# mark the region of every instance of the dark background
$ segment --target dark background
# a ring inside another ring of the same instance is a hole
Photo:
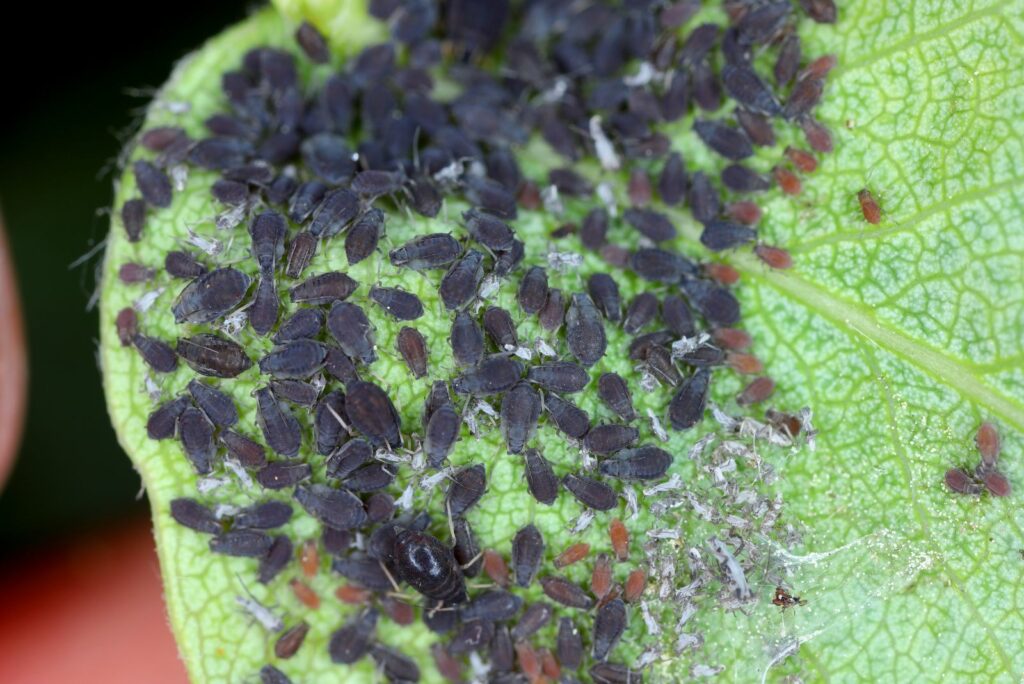
[[[69,4],[57,7],[44,3],[21,3],[17,21],[7,21],[7,36],[0,42],[4,103],[0,110],[0,202],[18,275],[29,354],[29,404],[20,453],[9,483],[0,497],[0,556],[53,542],[118,519],[145,515],[146,502],[137,499],[141,482],[116,440],[106,412],[97,362],[97,313],[86,308],[95,288],[95,271],[103,255],[99,253],[76,268],[70,265],[103,241],[108,227],[115,157],[140,117],[147,98],[130,91],[150,91],[164,83],[175,61],[226,27],[246,16],[253,2],[219,1],[142,7],[139,3]]]

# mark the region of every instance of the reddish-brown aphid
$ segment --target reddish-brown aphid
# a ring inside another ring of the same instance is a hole
[[[975,495],[981,493],[981,485],[962,469],[958,468],[951,468],[945,472],[944,480],[948,488],[954,492],[961,494],[966,494]]]
[[[484,571],[491,580],[500,586],[507,587],[509,583],[509,572],[508,567],[504,559],[498,552],[491,550],[485,550],[483,553],[483,567]]]
[[[779,166],[775,166],[772,171],[775,181],[783,192],[789,195],[797,195],[801,193],[802,189],[802,184],[799,178],[791,171]]]
[[[817,58],[808,64],[797,76],[798,80],[814,79],[815,80],[822,79],[837,65],[837,57],[831,53]]]
[[[542,204],[539,187],[531,181],[527,181],[521,186],[518,196],[519,205],[525,209],[530,210],[536,210],[540,208]]]
[[[705,275],[723,285],[731,285],[737,282],[740,276],[739,272],[733,267],[726,264],[712,262],[704,264],[703,268]]]
[[[874,225],[879,223],[881,219],[881,209],[869,189],[861,189],[857,195],[863,215],[866,221]]]
[[[831,135],[827,128],[822,124],[809,116],[805,116],[801,121],[801,125],[807,141],[811,148],[818,152],[829,153],[833,151],[833,144]]]
[[[306,584],[297,578],[293,578],[289,583],[297,599],[309,608],[314,610],[318,608],[320,604],[319,598],[315,591]]]
[[[756,224],[760,221],[762,214],[760,207],[755,202],[743,200],[730,203],[725,207],[725,212],[728,217],[737,222],[747,225],[752,225]]]
[[[766,420],[778,429],[788,433],[791,437],[795,437],[801,432],[802,426],[800,419],[794,415],[773,409],[768,409],[765,414]]]
[[[762,376],[749,383],[736,398],[737,403],[742,406],[758,403],[768,398],[774,391],[775,387],[775,383],[770,377]]]
[[[406,626],[412,623],[415,619],[415,614],[413,606],[402,600],[386,597],[382,603],[389,617],[397,624],[401,626]]]
[[[133,308],[127,307],[118,312],[116,319],[116,327],[119,339],[123,346],[131,346],[133,338],[138,331],[138,320],[136,312]]]
[[[369,590],[353,585],[346,584],[337,588],[335,592],[335,596],[344,603],[349,604],[363,604],[367,602],[372,594]]]
[[[1000,438],[996,428],[992,423],[984,422],[979,427],[975,439],[975,441],[984,466],[991,467],[995,465],[1000,451]]]
[[[606,596],[611,588],[612,576],[612,571],[610,559],[607,554],[602,553],[597,557],[591,578],[591,589],[595,596],[602,600]]]
[[[447,680],[451,682],[457,683],[462,681],[461,668],[459,661],[449,654],[446,648],[441,643],[436,643],[431,646],[431,650],[438,672]]]
[[[745,353],[738,353],[730,352],[727,356],[727,362],[733,369],[742,374],[755,374],[763,371],[763,364],[760,359],[753,355]]]
[[[620,597],[621,591],[621,587],[616,584],[611,587],[609,591],[596,605],[597,610],[599,610],[607,604]]]
[[[646,574],[644,570],[637,568],[629,573],[625,583],[623,595],[625,602],[635,602],[643,593],[646,586]]]
[[[775,593],[772,603],[784,610],[794,606],[805,605],[807,602],[800,597],[792,595],[781,586],[776,586]]]
[[[613,549],[619,561],[624,561],[628,559],[629,555],[629,543],[630,537],[627,529],[621,520],[614,518],[609,525],[609,535]]]
[[[1010,495],[1011,491],[1011,485],[1005,476],[1001,473],[994,470],[985,472],[982,476],[982,480],[985,486],[992,495],[1000,497],[1005,497]]]
[[[804,173],[813,173],[817,167],[817,160],[812,154],[806,151],[791,147],[788,147],[784,150],[786,155],[797,169]]]
[[[771,268],[779,270],[783,270],[791,268],[793,264],[791,255],[785,249],[767,245],[760,244],[754,247],[754,254],[763,262]]]
[[[538,681],[541,676],[541,663],[536,653],[528,643],[524,641],[516,641],[515,648],[520,670],[527,678],[532,683]]]
[[[133,284],[145,282],[153,278],[155,272],[151,269],[136,263],[128,262],[121,265],[118,272],[119,279],[126,284]]]
[[[300,548],[300,565],[305,576],[311,578],[315,577],[319,568],[319,557],[317,547],[317,542],[314,540],[306,540]]]
[[[628,194],[630,201],[633,206],[643,207],[650,203],[652,195],[652,190],[650,178],[644,170],[636,167],[631,173],[628,183]]]
[[[571,545],[554,559],[554,564],[556,568],[563,568],[581,560],[588,555],[590,548],[589,544],[582,542]]]
[[[717,328],[712,333],[712,338],[718,346],[730,350],[735,350],[739,351],[749,348],[752,343],[752,338],[746,331],[735,328]]]
[[[559,663],[551,651],[547,649],[540,650],[541,665],[543,674],[554,681],[558,681],[561,673]]]

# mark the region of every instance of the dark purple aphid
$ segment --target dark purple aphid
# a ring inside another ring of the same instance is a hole
[[[719,196],[706,175],[702,172],[697,172],[692,176],[689,194],[689,201],[693,215],[700,223],[705,223],[717,217],[720,212],[720,201]]]
[[[559,623],[556,651],[559,663],[563,669],[572,671],[578,669],[582,661],[583,655],[583,648],[582,637],[570,617],[561,617]]]
[[[261,274],[272,274],[278,259],[283,251],[283,240],[288,228],[284,216],[272,211],[267,211],[257,215],[251,223],[249,229],[252,245],[252,253],[258,264]]]
[[[295,486],[299,483],[309,479],[312,475],[311,466],[307,463],[293,463],[281,461],[268,463],[257,472],[257,480],[265,489],[277,490]]]
[[[623,664],[602,662],[591,666],[588,672],[595,684],[643,684],[643,676],[642,671],[631,669]]]
[[[211,552],[236,557],[249,557],[258,558],[264,556],[271,547],[273,540],[270,536],[262,532],[253,530],[238,529],[221,533],[209,540],[209,547]]]
[[[489,653],[491,670],[496,673],[509,673],[514,665],[515,653],[511,636],[508,627],[505,625],[501,624],[496,627],[495,633],[490,645]]]
[[[566,307],[563,294],[561,290],[557,288],[551,288],[547,294],[547,299],[544,306],[539,313],[539,322],[544,329],[550,332],[555,332],[561,327],[564,321]]]
[[[329,455],[344,441],[347,435],[343,422],[347,422],[347,417],[345,405],[345,395],[338,390],[334,390],[323,397],[317,405],[314,414],[314,426],[317,452],[323,455]]]
[[[473,317],[467,312],[461,311],[456,314],[451,331],[450,342],[456,362],[463,366],[476,366],[482,357],[484,350],[484,342],[483,333]]]
[[[710,344],[703,344],[698,347],[678,357],[681,362],[694,367],[703,367],[719,365],[725,360],[725,355],[724,351]]]
[[[620,639],[625,629],[626,623],[626,610],[624,602],[617,598],[603,605],[596,613],[593,635],[593,657],[598,660],[604,660]]]
[[[484,330],[499,351],[512,351],[519,345],[514,321],[508,311],[502,308],[492,306],[486,310],[483,319]]]
[[[723,184],[729,189],[738,192],[758,192],[766,190],[772,186],[770,180],[741,164],[732,164],[723,169],[721,176]]]
[[[330,50],[324,35],[308,22],[304,21],[295,32],[295,39],[306,56],[313,62],[317,64],[326,64],[330,58]]]
[[[247,468],[260,468],[266,463],[265,449],[262,445],[232,430],[221,430],[220,439],[231,457],[235,458],[241,465]]]
[[[274,653],[277,658],[282,659],[288,659],[294,656],[302,645],[309,631],[310,627],[307,622],[301,621],[284,632],[276,641],[274,647]],[[261,672],[261,677],[265,677]]]
[[[486,213],[473,209],[463,214],[463,218],[466,223],[466,228],[472,238],[492,251],[502,251],[511,248],[515,235],[511,228],[505,222]]]
[[[750,141],[742,132],[717,121],[709,120],[696,120],[693,125],[696,133],[709,148],[726,158],[735,161],[743,159],[752,155],[753,151]]]
[[[126,347],[131,345],[134,337],[138,332],[138,316],[133,308],[127,307],[118,312],[115,322],[117,332],[121,345]]]
[[[296,455],[301,444],[301,429],[297,420],[286,408],[282,406],[269,388],[264,387],[257,390],[256,394],[258,406],[257,421],[267,443],[276,453],[289,457]]]
[[[319,334],[323,327],[325,318],[322,310],[311,308],[298,310],[281,324],[273,340],[277,345],[301,339],[313,338]]]
[[[637,337],[632,340],[629,346],[628,355],[631,360],[645,360],[653,348],[664,348],[672,342],[676,337],[671,331],[665,330],[661,330],[652,333],[648,333]]]
[[[419,298],[414,294],[398,288],[372,287],[369,293],[370,298],[394,318],[402,321],[415,320],[423,315],[423,305]]]
[[[290,294],[293,302],[303,302],[313,304],[325,304],[338,300],[343,300],[350,296],[358,287],[358,283],[344,273],[338,272],[329,272],[319,275],[310,277],[292,288]]]
[[[420,680],[420,670],[415,661],[393,649],[378,643],[371,646],[371,655],[386,677],[391,682],[415,682]]]
[[[593,605],[593,601],[587,593],[579,586],[561,577],[545,577],[540,580],[544,593],[553,600],[568,607],[589,610]]]
[[[522,365],[517,361],[511,358],[499,355],[494,355],[486,358],[479,365],[454,379],[452,385],[456,393],[480,396],[486,396],[500,393],[506,391],[518,382],[522,374]]]
[[[586,369],[574,362],[551,362],[530,367],[527,374],[527,379],[546,390],[562,393],[572,393],[581,391],[590,381],[590,376]]]
[[[800,6],[812,20],[818,23],[835,23],[837,18],[837,9],[834,0],[799,0]]]
[[[298,186],[291,198],[288,214],[290,219],[297,224],[303,224],[321,203],[328,189],[326,185],[316,180],[310,180]]]
[[[448,646],[448,651],[453,655],[463,655],[473,651],[478,651],[490,643],[494,635],[495,625],[490,621],[479,619],[463,619],[463,622],[451,639]]]
[[[142,146],[151,151],[159,152],[164,150],[185,135],[185,131],[182,128],[169,126],[162,126],[145,130],[140,135],[139,141]]]
[[[525,256],[525,243],[518,239],[513,241],[512,246],[510,249],[496,253],[496,257],[493,269],[493,274],[499,278],[503,278],[516,269],[523,260]]]
[[[121,265],[118,270],[118,277],[121,282],[125,284],[137,284],[146,282],[152,279],[155,275],[155,270],[133,262],[126,262]]]
[[[682,157],[678,152],[673,152],[665,162],[658,180],[658,192],[663,202],[670,206],[678,205],[686,198],[688,180]]]
[[[358,305],[347,302],[337,301],[332,306],[327,317],[327,327],[333,337],[337,340],[342,351],[349,357],[365,364],[373,363],[376,359],[374,338],[370,323],[364,311]]]
[[[287,343],[263,357],[259,362],[260,372],[278,378],[304,379],[309,377],[323,366],[327,352],[324,344],[313,340],[305,339],[299,339]]]
[[[548,278],[544,267],[534,266],[527,271],[520,282],[517,294],[518,303],[526,314],[538,314],[543,308],[547,300],[548,292]]]
[[[606,511],[615,508],[617,504],[617,496],[614,489],[603,483],[585,476],[569,473],[562,478],[562,484],[580,503],[589,508],[601,511]]]
[[[452,450],[461,428],[461,418],[450,403],[446,403],[433,410],[426,424],[423,448],[429,465],[434,468],[440,468]]]
[[[737,109],[735,113],[738,122],[749,139],[756,145],[768,147],[775,145],[775,135],[769,118],[763,115],[748,111],[744,109]]]
[[[728,289],[700,280],[695,279],[682,282],[682,286],[690,301],[700,312],[708,322],[717,327],[729,327],[737,323],[740,317],[739,302]]]
[[[346,256],[349,264],[354,265],[369,257],[376,250],[384,225],[384,213],[379,209],[375,208],[368,211],[355,222],[346,236],[345,243]]]
[[[795,76],[799,68],[802,56],[801,43],[798,35],[794,32],[788,35],[782,42],[774,65],[773,72],[776,84],[780,88],[788,84]]]
[[[482,567],[482,561],[480,549],[468,521],[461,517],[457,517],[452,520],[454,535],[453,555],[462,569],[463,573],[466,577],[477,577]]]
[[[208,385],[197,380],[192,380],[187,387],[197,405],[215,425],[226,427],[233,425],[238,421],[238,414],[232,398],[226,394]]]
[[[427,534],[410,530],[400,530],[397,535],[393,553],[396,571],[399,578],[428,598],[454,605],[465,602],[467,598],[464,576],[451,550],[437,539]]]
[[[580,230],[580,237],[583,244],[586,248],[593,250],[599,250],[606,242],[606,238],[609,222],[608,211],[598,208],[590,211],[583,219]]]
[[[508,147],[496,147],[489,152],[486,159],[486,164],[488,177],[498,182],[510,192],[517,191],[523,179],[514,153]]]
[[[147,434],[150,439],[158,440],[167,439],[174,437],[178,418],[181,414],[190,404],[188,397],[179,397],[161,405],[149,415],[147,422]]]
[[[310,515],[325,524],[336,529],[353,529],[361,527],[366,522],[366,514],[360,499],[345,489],[334,489],[326,485],[313,484],[296,486],[294,497]]]
[[[369,497],[364,504],[370,524],[377,524],[389,520],[393,515],[395,508],[395,503],[392,496],[384,492],[377,492]]]
[[[680,49],[677,59],[683,63],[696,63],[702,60],[707,56],[718,40],[721,29],[717,24],[706,23],[696,27],[687,37]]]
[[[676,386],[681,382],[682,378],[672,358],[671,353],[667,348],[660,346],[649,346],[642,353],[643,359],[646,363],[647,370],[658,380],[671,386]]]
[[[361,195],[373,197],[395,193],[402,188],[402,175],[399,173],[380,170],[365,170],[356,174],[350,186],[353,191]]]
[[[182,290],[172,308],[177,323],[209,323],[223,316],[240,304],[249,287],[250,277],[234,268],[221,268],[199,276]]]
[[[212,461],[215,454],[214,427],[202,410],[194,407],[186,407],[178,419],[178,435],[186,455],[198,473],[204,475],[212,471]]]
[[[380,462],[375,462],[357,469],[344,480],[345,487],[354,492],[367,492],[380,490],[390,485],[395,480],[395,466]]]
[[[357,584],[369,590],[382,592],[394,590],[394,584],[385,571],[381,562],[374,558],[349,556],[342,558],[335,558],[332,563],[332,569],[339,574]]]
[[[309,227],[310,234],[318,238],[328,238],[341,232],[358,214],[360,207],[359,197],[353,192],[347,189],[341,188],[326,193],[313,214]]]
[[[207,273],[206,267],[200,263],[192,253],[180,250],[168,252],[164,261],[164,267],[168,274],[176,278],[197,278]]]
[[[259,529],[273,529],[285,525],[292,517],[292,507],[285,503],[277,501],[268,501],[268,502],[252,505],[241,510],[234,516],[233,523],[234,528]]]
[[[373,456],[373,449],[366,440],[357,438],[348,441],[330,455],[326,462],[326,473],[328,477],[336,479],[345,479],[370,460]]]
[[[279,535],[272,538],[269,548],[260,560],[258,572],[258,580],[263,584],[269,584],[293,559],[293,544],[286,535]]]
[[[170,180],[165,173],[150,162],[142,160],[136,160],[133,165],[136,184],[146,203],[159,208],[165,208],[170,206],[172,198],[172,188]]]
[[[221,171],[243,165],[254,151],[251,142],[239,138],[227,136],[216,136],[198,141],[189,151],[188,159],[192,164],[207,169]]]
[[[611,454],[630,446],[635,443],[639,436],[639,431],[635,428],[630,426],[614,424],[604,424],[592,427],[584,439],[584,446],[590,451],[597,454]]]
[[[540,394],[528,383],[520,381],[503,396],[500,410],[501,424],[501,429],[509,452],[515,454],[520,453],[535,433],[542,407]]]
[[[446,382],[442,380],[437,380],[432,383],[428,394],[424,402],[424,407],[422,417],[423,424],[427,423],[435,411],[446,405],[451,405],[451,400]]]
[[[449,234],[443,233],[436,233],[418,237],[393,250],[389,254],[389,259],[394,266],[406,266],[415,270],[423,270],[441,268],[446,266],[458,258],[461,248],[457,240]]]
[[[566,435],[575,439],[582,439],[590,428],[589,417],[587,413],[570,402],[548,391],[544,396],[544,404],[556,427]]]
[[[178,498],[171,501],[170,506],[170,515],[178,523],[196,531],[208,534],[219,534],[222,528],[220,523],[214,515],[212,510],[193,499],[185,498]]]
[[[665,475],[672,462],[672,456],[664,450],[653,446],[642,446],[637,448],[625,449],[619,452],[612,457],[601,462],[600,471],[603,475],[624,480],[648,480],[661,478]]]
[[[444,302],[447,309],[451,310],[460,308],[472,300],[483,277],[483,254],[473,249],[467,251],[465,255],[451,266],[442,279],[439,288],[439,294]]]
[[[516,578],[516,582],[519,586],[524,588],[529,586],[542,561],[544,549],[544,541],[540,532],[534,525],[530,524],[517,531],[512,542],[512,549],[511,564]]]
[[[328,346],[325,361],[325,368],[330,375],[345,384],[359,379],[358,373],[354,364],[350,357],[338,347],[332,346]]]
[[[802,78],[797,80],[786,103],[783,114],[789,119],[797,119],[807,114],[819,103],[824,92],[824,80],[812,78]]]
[[[294,236],[290,242],[285,263],[285,275],[291,278],[298,278],[309,264],[316,251],[318,239],[308,231],[301,231]]]
[[[668,217],[661,213],[653,210],[631,207],[624,212],[623,218],[639,232],[654,242],[660,242],[673,239],[677,234],[676,228],[672,224]]]
[[[721,251],[735,248],[756,240],[757,231],[744,225],[721,220],[714,220],[707,223],[700,237],[701,243],[711,251]]]
[[[608,321],[618,321],[621,317],[621,300],[617,283],[610,275],[603,273],[595,273],[588,278],[588,290],[592,300]]]
[[[512,619],[521,607],[523,602],[521,598],[507,591],[498,589],[486,591],[476,597],[459,611],[460,617],[464,620],[483,620],[491,622],[503,621]]]
[[[397,447],[401,445],[400,418],[390,398],[381,388],[371,382],[355,381],[347,385],[346,407],[347,413],[353,427],[360,432],[376,447]]]
[[[136,332],[131,339],[132,343],[138,351],[143,360],[156,372],[167,373],[174,371],[177,367],[177,358],[173,349],[163,341]]]
[[[271,380],[270,386],[275,395],[279,398],[300,406],[311,407],[316,403],[319,393],[318,388],[311,383],[298,380],[287,380]]]
[[[527,449],[524,454],[525,475],[528,488],[532,496],[539,502],[546,505],[551,505],[557,497],[559,485],[559,481],[555,475],[550,463],[537,449]]]
[[[477,503],[483,495],[486,488],[486,469],[481,463],[463,468],[454,474],[446,494],[446,510],[453,516],[460,516],[467,510]]]
[[[369,652],[371,639],[375,631],[378,614],[375,609],[370,608],[364,611],[358,616],[352,619],[342,627],[331,634],[328,644],[328,652],[332,662],[339,664],[351,664],[357,662]]]
[[[401,328],[396,338],[396,347],[413,376],[417,378],[423,377],[427,372],[428,353],[425,339],[419,331],[413,328],[405,326]]]
[[[669,408],[669,419],[673,428],[677,430],[683,430],[691,428],[702,419],[706,405],[711,374],[709,370],[702,367],[683,383],[672,399]]]
[[[603,321],[597,308],[589,296],[582,293],[574,293],[566,316],[567,342],[572,355],[585,366],[590,367],[602,358],[607,348],[607,341]]]
[[[603,373],[598,380],[598,394],[601,400],[615,413],[624,420],[629,421],[633,420],[636,416],[628,386],[622,377],[614,373]]]

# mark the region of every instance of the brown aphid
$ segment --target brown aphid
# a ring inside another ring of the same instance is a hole
[[[837,64],[837,57],[833,54],[826,54],[811,61],[797,76],[798,80],[819,80],[824,79],[827,75]]]
[[[547,677],[552,681],[558,681],[561,675],[561,669],[559,664],[553,653],[548,649],[542,649],[538,654],[541,661],[541,667],[543,675]]]
[[[795,415],[769,408],[764,415],[767,422],[777,429],[786,433],[793,439],[802,431],[802,424],[800,418]]]
[[[296,598],[307,607],[313,610],[319,609],[320,601],[319,597],[313,589],[297,578],[293,578],[289,583]]]
[[[409,626],[415,619],[415,613],[414,608],[410,603],[397,599],[393,597],[385,596],[381,601],[382,606],[392,621],[401,626]]]
[[[735,328],[716,328],[712,333],[712,339],[716,345],[724,349],[736,351],[740,351],[748,349],[752,343],[752,337],[746,331]]]
[[[305,576],[309,578],[315,577],[319,568],[319,557],[316,540],[307,540],[300,546],[299,555],[300,565]]]
[[[750,354],[738,352],[729,352],[727,355],[727,364],[736,371],[742,374],[754,374],[762,372],[764,368],[763,364],[759,358]]]
[[[775,383],[770,377],[762,376],[754,380],[745,387],[736,398],[737,404],[742,406],[746,406],[763,401],[769,397],[774,391],[775,387]]]
[[[431,647],[431,653],[436,667],[438,671],[446,680],[455,684],[459,684],[463,681],[460,662],[456,658],[449,654],[446,648],[440,643],[434,643]]]
[[[335,596],[344,603],[352,605],[359,605],[366,604],[372,596],[372,591],[352,584],[346,584],[339,587],[335,590]]]
[[[772,603],[784,610],[791,607],[805,605],[807,602],[798,596],[794,596],[781,586],[776,586],[774,596]]]
[[[542,200],[539,187],[532,181],[528,180],[521,185],[517,198],[519,205],[528,210],[534,211],[540,209],[542,205]]]
[[[145,362],[156,372],[167,373],[174,371],[177,367],[177,357],[174,350],[166,343],[158,339],[137,332],[132,336],[131,341]],[[180,353],[180,341],[179,343],[179,355]]]
[[[624,420],[629,421],[635,419],[636,415],[628,385],[621,376],[615,373],[603,373],[598,380],[598,394],[600,399],[617,415]]]
[[[982,465],[986,467],[994,467],[998,458],[1001,447],[1000,437],[996,428],[991,422],[983,422],[979,427],[975,437],[975,441],[977,448],[982,460]]]
[[[629,546],[630,536],[628,530],[620,519],[614,518],[609,525],[609,535],[612,546],[618,561],[627,561],[629,557]]]
[[[482,560],[483,562],[483,570],[488,577],[499,586],[506,587],[509,585],[509,579],[510,575],[508,567],[503,557],[496,551],[489,549],[483,552]]]
[[[546,577],[540,579],[543,591],[551,599],[565,606],[587,610],[593,606],[593,601],[582,588],[562,577]]]
[[[817,167],[817,160],[811,153],[787,145],[785,150],[785,154],[797,169],[804,173],[813,173]]]
[[[837,9],[834,0],[799,0],[800,6],[812,20],[818,23],[826,23],[831,24],[836,22],[837,16]]]
[[[734,284],[739,280],[740,274],[735,268],[727,264],[710,262],[703,265],[702,269],[705,275],[715,281],[723,285],[730,285]]]
[[[427,362],[428,354],[426,346],[426,341],[422,334],[414,328],[406,326],[400,329],[396,339],[396,345],[398,350],[413,376],[417,378],[423,377],[427,372]]]
[[[126,262],[119,267],[118,274],[119,280],[125,284],[135,284],[147,282],[154,277],[155,271],[140,264],[132,262]]]
[[[959,468],[951,468],[945,472],[944,480],[948,488],[953,491],[960,494],[976,495],[981,493],[982,489],[982,485],[976,481],[973,477],[963,470]]]
[[[584,542],[577,542],[567,548],[555,558],[553,562],[556,568],[560,569],[580,561],[588,555],[590,550],[590,545]]]
[[[634,168],[631,172],[628,182],[627,189],[628,196],[632,205],[638,207],[644,207],[651,203],[652,195],[652,186],[650,178],[645,170],[641,168]]]
[[[518,586],[525,588],[529,586],[539,567],[542,560],[544,549],[544,542],[542,534],[534,525],[530,524],[517,531],[512,542],[512,566]]]
[[[878,224],[881,220],[881,210],[871,191],[865,188],[859,191],[857,195],[861,210],[866,221],[874,225]]]
[[[138,318],[134,308],[126,307],[118,312],[115,323],[118,336],[122,346],[130,346],[134,337],[138,331]]]
[[[644,570],[640,568],[636,568],[630,572],[625,583],[623,591],[623,597],[625,601],[631,603],[637,601],[644,592],[646,585],[646,574]]]
[[[755,255],[763,262],[771,268],[779,270],[785,270],[791,268],[793,264],[791,255],[785,250],[781,248],[762,244],[757,244],[754,249]]]
[[[808,143],[813,150],[824,153],[829,153],[833,151],[833,143],[831,135],[827,128],[821,123],[809,116],[805,116],[800,120],[800,124]]]
[[[592,593],[599,599],[603,599],[608,594],[611,589],[612,581],[612,568],[610,559],[607,554],[602,553],[597,556],[591,576],[591,581],[590,585]]]
[[[995,470],[986,470],[981,475],[982,481],[986,489],[993,495],[999,497],[1005,497],[1010,495],[1011,491],[1011,486],[1007,478],[1001,473]]]
[[[775,166],[772,170],[773,177],[780,188],[785,194],[792,195],[799,195],[802,191],[802,184],[800,180],[794,173],[783,167],[779,166]]]
[[[274,647],[275,656],[280,659],[288,659],[294,656],[303,643],[310,628],[309,623],[302,621],[285,631],[276,641]]]
[[[515,641],[515,648],[519,669],[531,684],[538,684],[541,674],[541,664],[536,652],[526,641]]]

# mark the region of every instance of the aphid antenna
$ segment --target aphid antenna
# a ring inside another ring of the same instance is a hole
[[[377,561],[380,567],[387,578],[392,585],[395,594],[401,595],[402,593],[400,587],[392,575],[383,562]]]
[[[465,563],[459,566],[464,570],[470,567],[477,562],[483,557],[483,551],[479,551],[475,556]]]

